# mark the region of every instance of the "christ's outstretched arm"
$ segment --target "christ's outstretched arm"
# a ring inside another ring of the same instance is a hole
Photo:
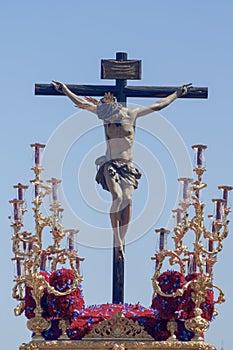
[[[59,92],[63,93],[68,97],[69,97],[72,102],[74,102],[77,107],[88,110],[96,114],[97,107],[95,106],[97,105],[92,102],[91,103],[91,99],[81,97],[73,93],[64,83],[56,81],[52,81],[52,83],[55,89]]]
[[[185,84],[180,87],[173,93],[170,95],[158,101],[157,101],[153,104],[143,107],[141,107],[133,109],[133,112],[136,113],[136,118],[143,116],[144,116],[155,111],[158,111],[168,106],[169,105],[178,98],[187,94],[189,91],[192,85],[193,84]]]

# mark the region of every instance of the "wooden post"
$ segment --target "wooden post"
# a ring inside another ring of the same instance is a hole
[[[119,260],[119,256],[121,256],[120,251],[120,247],[116,246],[115,237],[113,234],[113,267],[112,290],[112,302],[117,304],[120,303],[124,303],[124,261],[123,259]],[[126,96],[124,92],[124,87],[125,87],[127,83],[127,79],[117,79],[116,84],[118,92],[116,95],[117,100],[124,105],[126,105]],[[118,52],[120,53],[116,53],[116,60],[121,62],[127,60],[127,53],[122,53]],[[125,250],[125,244],[124,246],[124,252]]]

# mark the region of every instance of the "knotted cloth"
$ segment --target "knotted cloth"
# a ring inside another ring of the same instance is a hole
[[[132,185],[135,189],[138,187],[138,183],[137,179],[141,179],[141,174],[138,169],[134,168],[131,164],[125,162],[119,159],[115,159],[108,161],[99,167],[96,177],[96,181],[102,185],[103,189],[109,191],[104,174],[105,167],[106,169],[107,167],[108,174],[118,183],[124,183],[130,185]]]
[[[111,103],[105,103],[102,98],[101,103],[103,104],[97,105],[97,114],[98,118],[102,120],[106,120],[110,118],[114,115],[118,113],[123,106],[119,103],[116,101],[115,101]]]

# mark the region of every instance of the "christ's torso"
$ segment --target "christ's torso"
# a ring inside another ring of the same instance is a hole
[[[134,140],[134,125],[128,120],[121,120],[121,122],[116,121],[116,122],[105,123],[104,126],[105,130],[105,134],[107,146],[107,150],[106,155],[108,159],[123,159],[128,162],[131,162],[133,159],[132,149]]]

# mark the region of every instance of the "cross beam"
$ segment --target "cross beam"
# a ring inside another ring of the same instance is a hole
[[[127,60],[127,53],[121,52],[117,52],[115,60],[102,60],[101,65],[101,79],[115,79],[115,85],[67,85],[70,90],[74,93],[81,96],[103,96],[107,92],[111,92],[116,97],[118,101],[126,105],[128,97],[155,98],[163,98],[171,94],[176,91],[179,87],[143,86],[127,86],[127,80],[141,80],[141,60]],[[115,243],[114,241],[113,254],[113,290],[112,299],[113,303],[124,303],[124,261],[115,259],[118,255],[116,250],[120,248],[115,247]],[[35,84],[35,95],[57,95],[61,97],[62,93],[56,91],[52,84]],[[208,98],[208,87],[192,87],[188,93],[180,98]]]
[[[125,97],[148,98],[163,98],[175,92],[178,88],[178,86],[167,87],[159,86],[123,86],[122,92]],[[116,85],[81,85],[67,84],[68,88],[74,93],[81,96],[103,96],[106,92],[110,92],[116,96],[119,94],[119,87]],[[35,95],[60,95],[63,94],[55,90],[52,84],[35,84]],[[188,93],[180,98],[208,98],[208,87],[192,87]],[[118,102],[123,102],[122,100]]]

